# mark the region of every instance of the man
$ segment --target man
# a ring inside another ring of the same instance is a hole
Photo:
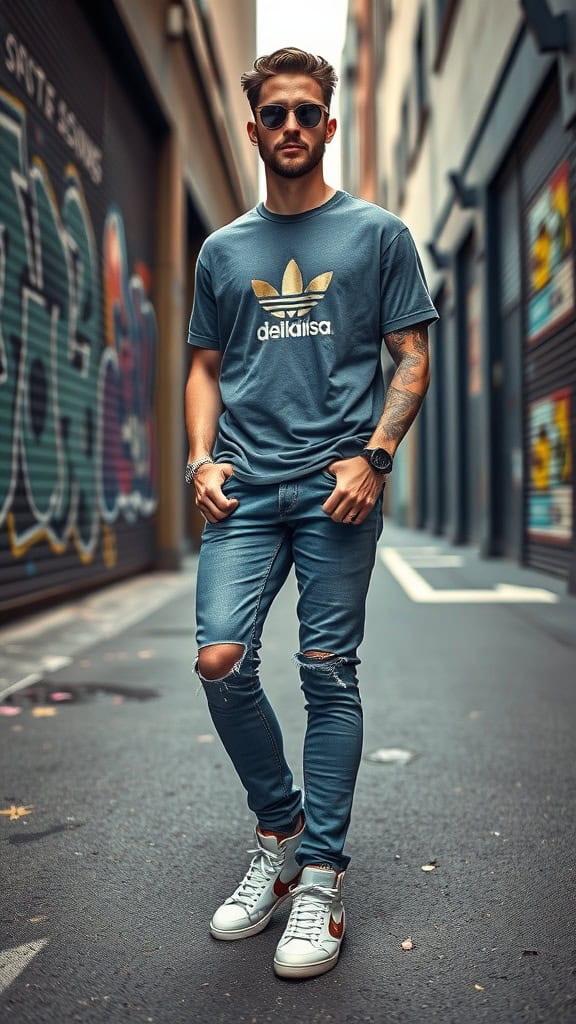
[[[193,355],[186,391],[186,419],[190,445],[187,479],[195,484],[196,504],[206,519],[197,580],[197,666],[214,724],[247,792],[248,804],[257,818],[255,855],[244,878],[211,918],[210,931],[216,939],[241,939],[262,931],[281,902],[292,899],[290,916],[273,961],[277,975],[296,978],[319,975],[336,965],[344,932],[342,881],[349,859],[344,850],[362,744],[362,712],[357,680],[357,649],[363,637],[366,595],[382,523],[382,493],[395,451],[417,413],[428,386],[427,323],[437,319],[407,227],[390,213],[328,186],[323,178],[322,157],[337,128],[328,111],[337,76],[324,59],[290,48],[259,59],[241,81],[253,112],[247,131],[265,164],[267,201],[209,237],[199,255],[189,337]],[[305,801],[286,761],[280,727],[258,679],[260,639],[265,615],[293,565],[299,589],[300,652],[296,655],[308,715],[304,751]],[[382,336],[397,367],[385,401],[380,357]]]

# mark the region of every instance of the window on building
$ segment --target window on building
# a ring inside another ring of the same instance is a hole
[[[394,151],[395,193],[396,191],[395,202],[396,210],[400,210],[404,200],[405,190],[405,181],[403,161],[403,150],[402,139],[400,136],[395,143]]]
[[[439,71],[443,62],[451,32],[455,19],[455,15],[461,0],[435,0],[436,44],[436,50],[434,64],[434,71]]]
[[[423,137],[429,113],[428,74],[426,55],[426,41],[424,12],[421,13],[415,45],[416,91],[416,131],[414,155],[416,155]]]
[[[410,121],[409,92],[404,95],[401,109],[400,128],[400,134],[395,147],[396,199],[397,208],[400,208],[404,200],[406,181],[408,174],[409,166],[410,144]]]

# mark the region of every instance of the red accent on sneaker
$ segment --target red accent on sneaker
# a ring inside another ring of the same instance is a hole
[[[287,838],[292,838],[300,832],[304,823],[301,816],[294,832],[286,833],[281,833],[271,830],[263,830],[258,827],[257,830],[260,835],[265,836],[274,836],[280,841],[281,841]]]
[[[330,935],[339,940],[342,937],[344,928],[344,916],[342,915],[340,922],[336,922],[332,916],[330,918],[329,927],[329,931]]]
[[[280,878],[277,878],[274,884],[273,889],[274,894],[280,898],[287,894],[293,885],[298,882],[301,872],[299,872],[289,883],[282,882]]]

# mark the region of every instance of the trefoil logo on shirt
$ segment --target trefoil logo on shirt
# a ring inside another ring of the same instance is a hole
[[[262,341],[272,338],[289,338],[331,334],[331,322],[303,320],[324,297],[332,279],[332,272],[323,273],[312,279],[304,290],[301,271],[293,258],[287,265],[282,279],[281,294],[268,282],[256,279],[251,281],[252,288],[259,303],[266,312],[282,320],[279,325],[267,321],[257,330],[257,338]]]

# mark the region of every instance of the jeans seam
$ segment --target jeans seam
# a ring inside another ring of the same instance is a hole
[[[250,639],[250,664],[251,672],[253,675],[253,652],[254,646],[256,625],[262,596],[267,583],[274,563],[283,545],[285,539],[283,536],[272,555],[270,561],[267,567],[257,600],[255,612]],[[274,756],[275,756],[278,768],[281,769],[282,765],[282,759],[273,734],[270,729],[267,721],[257,701],[254,701],[254,705],[268,734]],[[290,795],[288,791],[281,770],[280,775],[284,793],[287,798]]]
[[[293,487],[293,496],[291,502],[289,506],[281,509],[279,507],[279,515],[281,519],[285,519],[295,508],[298,500],[299,494],[299,486],[298,482],[294,482]]]

